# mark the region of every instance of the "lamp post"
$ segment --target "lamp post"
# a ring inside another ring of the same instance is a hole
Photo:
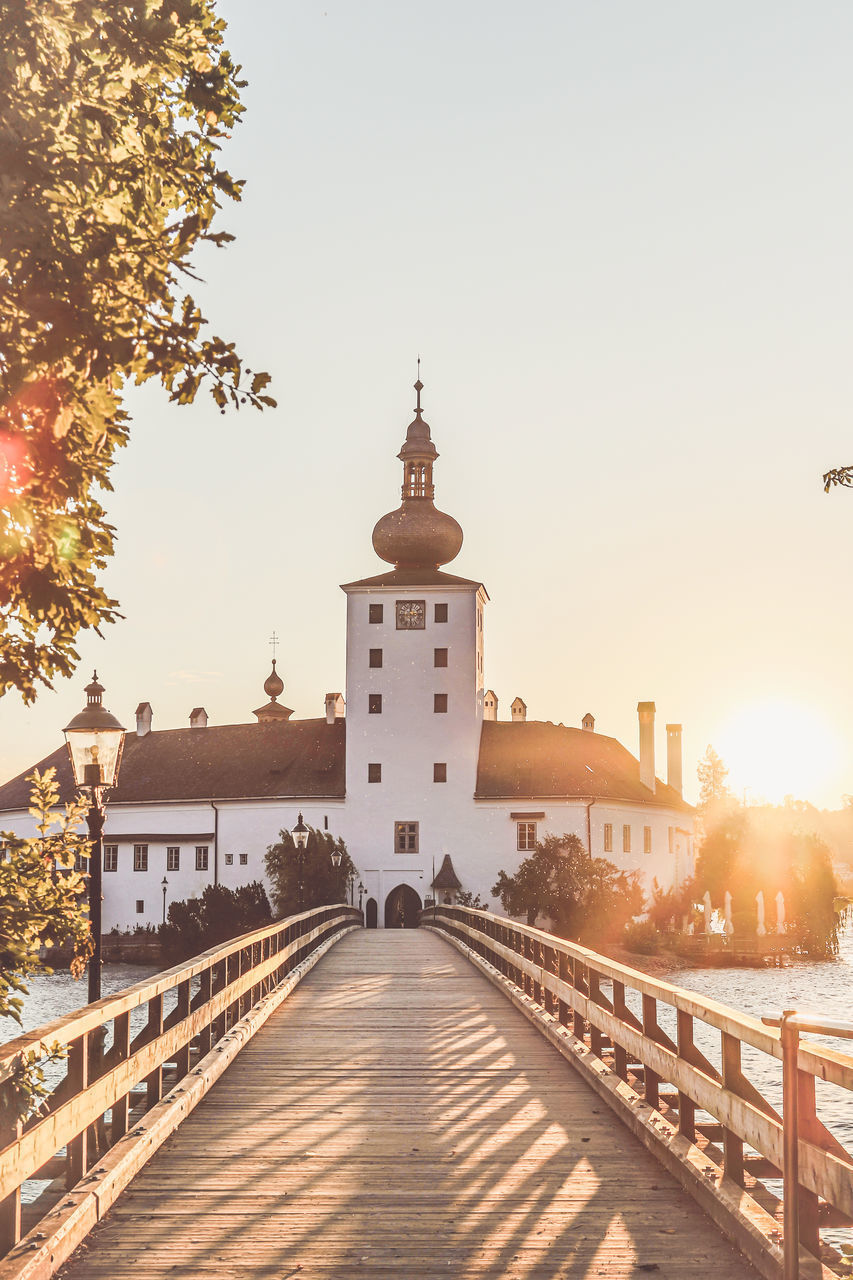
[[[361,881],[359,881],[358,889],[359,895],[359,910],[362,911],[362,905],[363,895],[365,891],[365,887]]]
[[[298,896],[298,905],[300,912],[303,907],[304,890],[303,883],[304,855],[308,840],[309,828],[303,823],[303,816],[300,811],[297,823],[291,832],[297,852]]]
[[[88,1003],[99,1000],[101,993],[102,870],[102,838],[105,816],[104,793],[117,783],[126,729],[102,705],[103,688],[94,672],[92,682],[86,687],[87,705],[64,729],[75,784],[89,799],[87,823],[91,844],[89,867],[89,917],[93,948],[88,974]]]
[[[161,883],[163,898],[163,903],[162,920],[165,925],[166,919],[166,900],[168,881],[165,875]]]
[[[350,863],[350,868],[347,877],[350,899],[350,905],[354,907],[355,869]]]

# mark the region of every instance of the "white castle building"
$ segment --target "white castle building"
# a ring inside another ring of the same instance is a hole
[[[681,725],[667,724],[667,784],[655,776],[653,702],[639,703],[639,760],[615,739],[596,732],[591,714],[577,728],[527,720],[524,701],[513,700],[510,719],[499,719],[497,695],[485,688],[484,641],[488,595],[483,583],[443,572],[462,547],[460,524],[434,506],[433,468],[438,455],[422,413],[418,379],[417,406],[400,453],[403,467],[402,506],[378,520],[373,532],[373,549],[390,566],[378,575],[347,583],[346,694],[327,693],[323,717],[296,721],[279,700],[285,688],[274,667],[263,688],[270,701],[254,712],[256,723],[212,726],[203,707],[192,710],[189,728],[154,730],[149,702],[136,708],[136,733],[127,735],[118,786],[109,798],[104,839],[104,930],[160,923],[163,909],[162,882],[165,876],[169,901],[199,895],[211,881],[232,887],[264,877],[264,851],[303,814],[306,823],[344,838],[364,887],[367,924],[380,926],[415,920],[417,908],[433,900],[453,901],[459,889],[475,892],[499,911],[489,892],[501,869],[511,873],[545,833],[576,833],[593,856],[602,856],[668,886],[693,872],[693,811],[681,796]],[[0,828],[32,833],[26,777],[33,767],[0,788]],[[36,766],[56,767],[64,799],[74,790],[64,745]]]

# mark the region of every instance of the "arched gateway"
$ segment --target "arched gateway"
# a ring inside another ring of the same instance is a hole
[[[417,928],[419,921],[419,914],[422,904],[418,893],[408,885],[400,884],[393,889],[387,896],[385,906],[385,928]]]

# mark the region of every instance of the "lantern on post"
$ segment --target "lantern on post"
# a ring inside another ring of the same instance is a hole
[[[92,682],[86,687],[87,705],[64,729],[75,784],[88,798],[87,826],[91,842],[89,873],[89,916],[93,947],[88,976],[88,999],[90,1003],[101,998],[101,956],[102,838],[105,816],[104,793],[117,785],[125,734],[124,726],[102,705],[103,686],[99,683],[96,670]]]
[[[300,912],[304,904],[304,887],[303,883],[304,857],[309,835],[309,829],[303,820],[303,816],[300,811],[297,823],[291,833],[296,849],[297,855],[298,893],[298,905]]]

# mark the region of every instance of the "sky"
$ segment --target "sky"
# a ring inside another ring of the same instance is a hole
[[[853,461],[851,327],[853,8],[844,2],[628,0],[446,3],[226,0],[227,44],[244,69],[246,115],[224,152],[228,169],[246,182],[242,204],[224,208],[217,227],[238,237],[226,250],[199,253],[197,298],[216,333],[235,343],[250,367],[271,372],[278,410],[221,414],[205,397],[185,408],[151,385],[128,392],[134,424],[106,502],[119,542],[104,583],[121,602],[124,621],[81,639],[79,671],[28,708],[12,693],[0,701],[0,778],[13,776],[56,748],[96,665],[108,707],[131,729],[138,701],[152,703],[155,729],[186,726],[192,707],[205,705],[212,723],[246,722],[261,703],[275,629],[285,702],[301,717],[322,715],[325,691],[344,689],[345,599],[338,584],[380,571],[370,540],[375,520],[399,504],[399,448],[412,414],[419,353],[425,412],[438,449],[436,504],[460,520],[466,542],[448,571],[484,581],[489,593],[484,674],[505,713],[520,694],[531,718],[578,725],[584,713],[637,752],[637,701],[656,701],[658,774],[665,774],[665,723],[683,723],[685,795],[696,798],[695,764],[711,743],[729,765],[731,786],[751,800],[793,796],[834,808],[853,787],[850,557],[853,491],[822,492],[822,472]]]

